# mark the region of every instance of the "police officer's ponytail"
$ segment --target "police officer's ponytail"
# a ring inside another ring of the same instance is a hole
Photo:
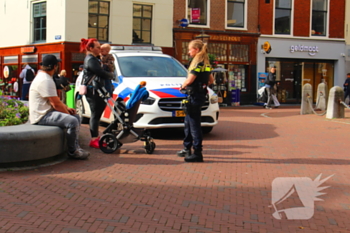
[[[192,40],[189,45],[189,47],[198,48],[199,50],[199,51],[193,59],[190,65],[189,70],[191,70],[196,67],[197,67],[198,63],[200,63],[200,62],[204,63],[204,66],[210,65],[210,63],[207,51],[207,43],[203,43],[203,42],[204,41],[196,39],[198,40]]]

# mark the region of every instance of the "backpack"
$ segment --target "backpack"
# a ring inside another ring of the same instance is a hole
[[[35,76],[33,71],[31,70],[33,69],[27,69],[26,72],[26,76],[25,77],[27,81],[33,81],[33,80]]]

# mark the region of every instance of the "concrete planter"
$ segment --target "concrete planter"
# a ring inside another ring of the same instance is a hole
[[[0,127],[0,163],[9,163],[31,161],[45,159],[59,155],[65,152],[66,148],[64,131],[61,128],[53,126],[46,126],[32,125],[27,123],[22,125]]]

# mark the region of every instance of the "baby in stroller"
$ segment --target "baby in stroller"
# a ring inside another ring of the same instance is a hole
[[[135,88],[126,106],[123,99],[119,98],[115,101],[111,98],[105,88],[100,86],[97,90],[100,96],[106,101],[107,105],[113,113],[114,119],[108,126],[104,131],[102,136],[100,137],[99,144],[101,150],[105,153],[112,153],[126,143],[136,142],[138,140],[144,141],[144,148],[146,153],[152,154],[156,146],[148,130],[133,127],[133,122],[135,122],[138,110],[140,103],[148,98],[149,94],[145,87],[147,82],[143,81]]]

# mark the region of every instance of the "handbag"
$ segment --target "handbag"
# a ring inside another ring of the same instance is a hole
[[[79,94],[81,95],[85,95],[87,92],[87,86],[85,85],[80,85],[79,90]]]
[[[88,84],[81,84],[79,87],[79,94],[82,95],[86,95],[87,91],[87,85],[88,85],[95,79],[96,75],[95,75],[86,83]],[[83,80],[82,81],[83,83]]]

